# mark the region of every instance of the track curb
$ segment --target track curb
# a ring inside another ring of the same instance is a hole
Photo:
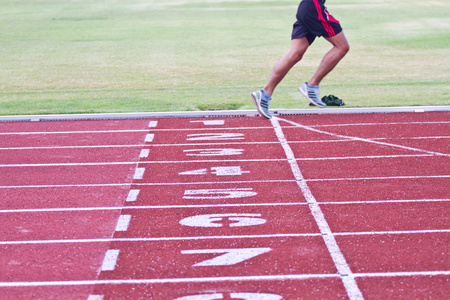
[[[219,110],[215,111],[189,111],[167,112],[149,112],[127,113],[110,113],[88,114],[66,114],[44,115],[22,115],[0,116],[0,122],[20,122],[35,121],[92,120],[123,119],[140,119],[163,118],[190,118],[195,117],[199,118],[206,117],[232,117],[255,116],[259,116],[256,110]],[[349,114],[372,113],[385,113],[424,112],[435,112],[450,111],[450,106],[414,106],[410,107],[383,107],[361,108],[337,108],[315,109],[272,109],[273,115],[303,115],[326,114]]]

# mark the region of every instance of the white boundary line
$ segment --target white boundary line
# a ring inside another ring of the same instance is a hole
[[[153,205],[109,207],[79,207],[57,208],[46,208],[24,209],[10,209],[0,210],[0,214],[5,213],[34,213],[57,212],[70,212],[93,211],[127,210],[156,209],[172,209],[205,208],[228,207],[242,207],[287,206],[301,206],[308,205],[308,203],[290,202],[282,202],[278,203],[246,203],[224,204],[210,204],[188,205],[160,205],[162,206]],[[399,200],[378,200],[356,201],[329,202],[318,202],[322,205],[350,205],[359,204],[357,205],[366,204],[387,204],[385,203],[393,204],[404,203],[445,202],[449,202],[450,199],[411,199],[409,200],[401,199]]]
[[[274,144],[278,144],[278,142],[268,142],[226,142],[210,143],[206,143],[164,144],[146,144],[114,145],[83,145],[61,146],[47,146],[25,147],[0,147],[0,150],[42,150],[65,149],[79,149],[102,148],[125,148],[158,147],[193,146],[197,146],[201,145],[205,146],[212,145],[210,146],[219,145],[255,145]],[[427,136],[425,137],[404,137],[382,138],[371,138],[367,140],[407,140],[430,139],[446,139],[450,138],[450,136]],[[353,140],[333,139],[331,140],[310,140],[288,141],[292,144],[309,143],[327,143],[350,142]]]
[[[162,129],[122,129],[100,130],[82,130],[76,131],[72,130],[68,131],[37,131],[7,132],[0,132],[0,136],[6,136],[11,135],[15,136],[20,135],[46,135],[69,134],[88,134],[111,133],[143,133],[151,131],[152,132],[167,132],[180,131],[184,132],[193,131],[221,131],[244,130],[252,130],[271,129],[271,127],[259,126],[261,127],[224,127],[202,128],[184,128]],[[314,125],[310,125],[311,128],[322,127],[336,126],[340,127],[345,126],[363,126],[398,125],[407,125],[438,124],[450,124],[450,122],[440,121],[434,122],[415,122],[393,123],[364,123],[346,124],[342,124]],[[298,126],[292,125],[290,126],[285,126],[285,128],[294,128]]]
[[[315,198],[312,194],[304,178],[293,153],[285,138],[277,117],[273,117],[271,121],[278,139],[282,146],[285,152],[295,178],[297,181],[298,185],[309,205],[312,214],[318,226],[328,250],[339,273],[347,293],[350,299],[364,299],[350,268],[338,245],[328,224]]]
[[[49,244],[64,244],[87,243],[100,243],[123,242],[127,243],[132,242],[154,242],[177,241],[207,240],[224,239],[262,239],[267,238],[310,237],[317,237],[321,236],[329,242],[330,235],[337,236],[354,236],[367,235],[371,236],[382,235],[400,235],[423,234],[450,233],[450,229],[437,229],[435,230],[421,230],[399,231],[380,231],[358,232],[314,233],[302,233],[280,234],[241,235],[237,235],[205,236],[192,236],[168,237],[130,238],[102,238],[80,239],[41,240],[29,240],[7,241],[0,241],[0,245],[14,245]],[[339,273],[344,277],[352,274],[343,273]],[[332,256],[337,255],[333,251]]]
[[[240,130],[252,130],[271,129],[271,127],[223,127],[219,128],[191,128],[157,129],[123,129],[101,130],[91,130],[69,131],[34,131],[12,132],[0,132],[0,136],[15,135],[46,135],[69,134],[88,134],[111,133],[139,133],[158,132],[167,131],[165,132],[181,131],[185,132],[190,131],[215,131],[219,130],[223,131]],[[155,133],[149,133],[149,140],[153,134]],[[296,126],[292,126],[293,128]]]
[[[1,164],[0,167],[53,167],[76,166],[94,166],[117,165],[126,165],[135,164],[136,162],[128,161],[130,162],[97,162],[65,163],[39,163],[17,164]],[[341,160],[364,159],[376,159],[399,158],[435,157],[435,155],[431,154],[406,154],[404,155],[384,155],[362,156],[353,156],[331,157],[303,158],[296,158],[297,161],[310,161],[333,160]],[[284,157],[277,159],[253,159],[231,160],[206,160],[184,161],[139,161],[139,165],[150,164],[174,164],[179,163],[184,164],[193,163],[236,162],[244,162],[277,161],[285,161]],[[148,150],[147,148],[142,150]],[[147,155],[150,153],[149,151]]]
[[[134,279],[112,280],[101,280],[47,281],[23,282],[0,282],[0,287],[26,287],[49,286],[69,286],[92,285],[99,285],[146,284],[186,283],[199,283],[204,282],[208,283],[215,282],[229,282],[252,281],[273,281],[319,279],[334,278],[338,278],[339,274],[293,274],[289,275],[278,275],[256,276],[240,276],[218,277],[186,278],[147,279]],[[368,277],[402,277],[425,276],[450,276],[450,271],[420,271],[415,272],[365,273],[355,273],[354,276],[359,278]]]
[[[332,124],[332,126],[340,126],[338,127],[347,126],[369,126],[390,125],[411,125],[432,124],[450,124],[450,121],[427,121],[419,122],[414,121],[410,122],[389,122],[369,123],[350,123],[340,124],[342,123],[336,124]],[[331,124],[323,125],[319,125],[312,125],[309,127],[329,127],[330,125]]]
[[[26,147],[1,147],[0,150],[42,150],[63,149],[81,149],[102,148],[141,148],[147,146],[149,146],[145,144],[132,144],[128,145],[85,145],[79,146],[81,145],[63,146],[48,146]]]
[[[132,129],[128,130],[124,129],[125,130],[96,130],[88,131],[90,130],[78,131],[62,131],[48,132],[44,131],[36,132],[0,132],[0,135],[4,136],[7,135],[44,135],[65,134],[87,134],[108,133],[130,133],[134,132],[138,133],[143,132],[147,132],[150,130],[146,129]]]
[[[154,183],[117,183],[109,184],[105,183],[93,184],[68,184],[40,185],[4,186],[0,186],[0,189],[21,188],[56,188],[79,187],[111,187],[132,186],[136,187],[147,186],[154,186],[197,185],[222,184],[237,184],[260,183],[281,183],[298,182],[294,179],[289,180],[264,180],[242,181],[233,181],[199,182],[180,182],[172,183],[168,182]],[[345,178],[305,179],[305,182],[339,181],[382,180],[418,179],[423,179],[450,178],[450,175],[431,175],[427,176],[400,176],[378,177]]]

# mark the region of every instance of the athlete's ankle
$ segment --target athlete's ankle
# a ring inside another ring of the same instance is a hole
[[[307,86],[311,88],[319,88],[319,84],[317,83],[318,84],[313,84],[309,82],[306,82]]]
[[[267,99],[271,99],[271,94],[270,94],[264,89],[261,90],[265,98],[266,97]]]

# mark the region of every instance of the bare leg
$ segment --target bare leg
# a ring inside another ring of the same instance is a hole
[[[303,38],[293,39],[291,43],[291,48],[289,52],[280,59],[275,66],[267,84],[265,88],[266,92],[272,95],[276,87],[287,74],[293,66],[301,60],[304,54],[310,45],[306,37],[301,37]]]
[[[314,85],[319,85],[322,80],[328,73],[332,71],[339,62],[346,54],[349,50],[349,45],[343,32],[341,32],[335,36],[330,38],[325,38],[334,46],[324,57],[318,69],[311,79],[308,82],[309,84]]]

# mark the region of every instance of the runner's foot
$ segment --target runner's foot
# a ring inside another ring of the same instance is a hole
[[[269,108],[271,99],[266,97],[263,92],[264,91],[260,90],[252,93],[252,97],[255,104],[259,113],[263,116],[268,119],[272,118],[272,116],[270,112],[269,113]]]
[[[306,81],[306,83],[299,87],[299,91],[313,104],[316,106],[321,107],[326,107],[326,104],[321,100],[320,95],[320,90],[318,86],[313,86],[309,85]]]

